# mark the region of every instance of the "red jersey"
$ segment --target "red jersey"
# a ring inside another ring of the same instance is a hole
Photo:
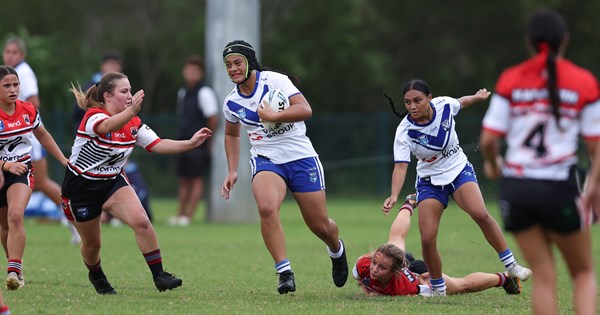
[[[487,131],[506,138],[507,146],[504,166],[502,172],[504,176],[554,180],[565,180],[572,165],[577,163],[577,151],[580,135],[586,140],[600,140],[600,89],[597,79],[588,71],[563,58],[556,58],[557,86],[560,102],[560,120],[558,125],[552,113],[547,87],[546,53],[541,53],[525,61],[504,71],[498,81],[487,112],[483,121],[483,128]]]
[[[403,296],[418,295],[420,291],[418,277],[418,275],[413,273],[406,268],[403,268],[400,273],[393,274],[388,284],[384,287],[380,282],[375,279],[370,278],[370,273],[371,257],[368,255],[362,255],[357,261],[353,271],[353,276],[357,280],[371,291],[375,292],[382,295],[397,296]]]
[[[120,173],[128,158],[131,154],[135,145],[141,146],[148,151],[161,140],[152,129],[142,123],[141,119],[135,116],[118,131],[104,134],[98,134],[96,130],[99,123],[109,118],[111,115],[102,108],[92,108],[87,110],[84,117],[79,125],[69,161],[67,165],[70,171],[77,175],[93,180],[101,180],[114,178]]]
[[[41,122],[38,111],[32,103],[16,100],[16,106],[13,114],[9,115],[4,111],[0,109],[0,157],[3,161],[27,163],[31,160],[30,154],[32,146],[33,130],[39,127]]]

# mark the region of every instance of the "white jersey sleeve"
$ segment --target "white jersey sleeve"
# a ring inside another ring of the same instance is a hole
[[[239,112],[237,116],[228,106],[229,102],[231,102],[230,97],[234,97],[237,93],[235,88],[224,100],[222,109],[225,119],[229,122],[235,124],[239,123],[240,119],[240,117],[245,117],[244,110],[243,108],[238,108]]]
[[[19,77],[20,85],[19,90],[19,94],[18,98],[23,101],[25,101],[30,97],[39,95],[38,84],[36,76],[31,67],[27,63],[23,61],[15,68]]]
[[[600,100],[599,100],[584,107],[581,113],[580,126],[581,133],[584,138],[600,138]]]
[[[483,120],[483,125],[484,129],[497,134],[504,135],[509,128],[510,116],[510,104],[509,100],[498,94],[493,94],[490,101],[490,104],[486,113]]]
[[[85,133],[90,136],[94,136],[98,134],[96,133],[95,129],[97,124],[109,118],[109,116],[103,113],[98,113],[91,115],[86,122],[85,129]]]
[[[160,140],[159,136],[147,125],[143,123],[138,131],[136,142],[136,145],[144,148],[145,150],[151,144],[155,144],[157,140]]]
[[[203,113],[206,118],[212,117],[218,113],[218,103],[216,95],[213,89],[207,86],[203,86],[198,93],[199,105],[200,109]]]
[[[394,153],[394,160],[396,163],[403,162],[409,163],[411,160],[411,148],[410,139],[405,136],[406,131],[406,123],[401,123],[397,128],[393,147]]]
[[[440,96],[442,97],[437,97],[432,100],[432,102],[434,106],[438,104],[448,104],[451,110],[451,114],[452,116],[456,116],[459,112],[461,108],[461,104],[459,100],[455,98],[446,96]]]
[[[299,89],[286,77],[285,79],[276,81],[277,83],[278,84],[274,87],[281,90],[285,93],[288,98],[288,99],[293,96],[300,93]],[[280,74],[278,75],[285,76],[281,74]]]

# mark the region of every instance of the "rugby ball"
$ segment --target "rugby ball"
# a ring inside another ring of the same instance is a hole
[[[289,99],[283,91],[279,89],[273,89],[268,92],[262,100],[267,100],[266,101],[273,111],[277,112],[282,111],[286,109],[290,106]],[[279,129],[287,123],[275,122],[271,122],[263,121],[262,123],[265,128],[269,128],[271,130],[275,130]]]

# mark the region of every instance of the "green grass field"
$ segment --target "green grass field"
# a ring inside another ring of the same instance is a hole
[[[34,219],[26,219],[27,243],[24,260],[24,274],[28,284],[23,289],[9,292],[3,290],[4,297],[14,314],[326,314],[336,313],[353,314],[379,313],[423,314],[530,314],[530,283],[525,283],[523,295],[507,296],[502,289],[491,289],[485,292],[443,298],[397,297],[365,298],[351,277],[345,287],[337,288],[333,285],[330,273],[331,265],[324,246],[306,227],[294,202],[287,200],[281,211],[287,240],[288,254],[296,275],[297,292],[282,296],[276,292],[277,280],[272,261],[262,241],[258,222],[245,224],[205,224],[201,212],[190,227],[169,227],[165,221],[175,210],[175,200],[153,200],[155,223],[166,269],[184,279],[183,286],[175,290],[161,293],[154,288],[149,270],[135,244],[132,231],[127,227],[104,227],[102,259],[104,271],[118,292],[116,296],[98,296],[89,282],[78,248],[69,244],[70,235],[67,229],[57,224],[40,224]],[[443,218],[439,238],[445,273],[455,276],[461,276],[474,271],[496,272],[503,269],[494,251],[485,241],[480,231],[465,213],[454,207],[449,207]],[[389,228],[393,218],[382,215],[379,209],[382,200],[360,200],[332,199],[328,204],[330,215],[339,224],[341,237],[346,241],[350,269],[358,257],[386,241]],[[559,301],[561,314],[573,313],[571,298],[572,287],[563,262],[558,264],[559,276]],[[421,256],[416,216],[406,247]],[[596,225],[593,229],[595,253],[600,253],[600,228]],[[512,236],[508,235],[507,239],[517,258],[522,258]],[[493,204],[489,210],[498,219],[496,208]],[[600,260],[596,260],[596,268],[600,271]]]

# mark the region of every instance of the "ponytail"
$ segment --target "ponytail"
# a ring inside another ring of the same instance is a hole
[[[84,92],[78,83],[76,88],[72,82],[69,90],[75,97],[78,107],[84,110],[95,107],[102,107],[102,104],[97,100],[99,99],[98,94],[98,90],[97,85],[92,85],[88,90]]]
[[[99,82],[91,86],[85,93],[77,83],[77,88],[72,82],[69,90],[75,96],[78,107],[84,110],[91,108],[104,106],[104,93],[107,92],[112,94],[118,80],[128,78],[124,74],[117,72],[105,73]]]
[[[403,94],[405,94],[409,91],[414,90],[419,91],[426,95],[432,95],[431,90],[428,84],[424,81],[420,79],[413,79],[403,84]],[[402,119],[408,114],[408,111],[405,107],[403,110],[399,111],[396,110],[394,102],[391,96],[390,97],[384,89],[383,91],[384,97],[386,98],[394,114],[398,117]]]
[[[560,130],[562,130],[560,123],[560,98],[558,89],[557,84],[557,75],[556,58],[556,54],[553,50],[549,50],[546,59],[546,66],[548,75],[547,78],[547,87],[550,103],[552,107],[552,113],[556,120],[557,125]]]
[[[547,82],[546,85],[548,92],[548,96],[552,109],[552,113],[555,118],[559,130],[562,130],[560,126],[560,104],[561,102],[558,87],[558,77],[556,59],[560,49],[568,32],[566,22],[560,14],[552,10],[544,8],[535,12],[530,16],[527,28],[527,34],[530,44],[536,49],[539,54],[546,57]]]
[[[406,109],[399,111],[396,110],[394,101],[393,101],[392,97],[388,95],[386,90],[384,88],[383,93],[385,98],[387,99],[388,103],[390,106],[394,115],[402,119],[403,118],[408,114],[408,111]]]

